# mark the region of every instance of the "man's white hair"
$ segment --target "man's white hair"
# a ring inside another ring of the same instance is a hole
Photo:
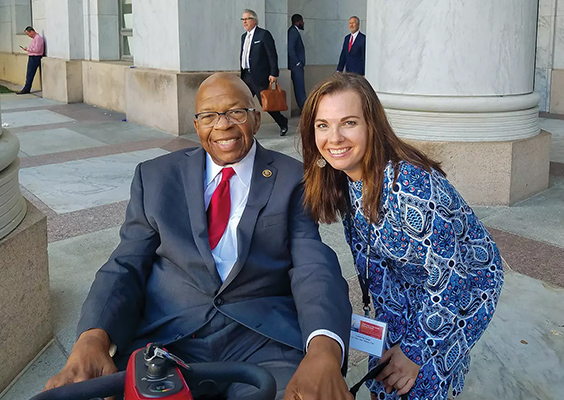
[[[249,9],[245,9],[243,12],[243,14],[247,13],[251,15],[251,18],[255,20],[258,26],[259,21],[258,18],[258,16],[254,10]]]

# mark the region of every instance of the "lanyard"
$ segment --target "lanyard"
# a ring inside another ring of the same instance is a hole
[[[365,317],[370,318],[370,305],[371,301],[369,291],[369,267],[370,263],[371,243],[371,225],[372,224],[368,223],[366,259],[365,273],[364,276],[360,273],[358,273],[358,277],[362,292],[362,298],[364,314]],[[348,220],[349,242],[351,245],[351,252],[353,255],[353,260],[355,259],[354,254],[352,251],[352,218],[349,214]]]

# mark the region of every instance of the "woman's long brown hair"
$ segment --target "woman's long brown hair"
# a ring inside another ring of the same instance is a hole
[[[363,213],[372,222],[377,222],[381,203],[385,167],[390,160],[395,170],[394,182],[397,178],[399,162],[404,161],[420,166],[428,171],[432,168],[445,175],[438,162],[432,160],[412,146],[406,143],[396,136],[388,122],[384,109],[372,87],[364,77],[356,74],[336,73],[333,76],[319,83],[308,97],[302,111],[300,125],[304,170],[305,193],[304,204],[310,211],[315,220],[325,223],[332,223],[350,211],[347,177],[344,172],[332,168],[329,162],[323,169],[317,165],[317,161],[322,157],[316,146],[315,137],[315,120],[320,101],[325,96],[351,90],[360,97],[364,118],[367,124],[368,134],[367,150],[362,162],[363,198]]]

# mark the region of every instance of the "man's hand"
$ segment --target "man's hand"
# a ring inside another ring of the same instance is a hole
[[[394,388],[397,389],[397,394],[402,395],[408,393],[414,383],[420,368],[420,366],[409,359],[402,351],[399,344],[385,351],[379,362],[380,364],[389,360],[389,363],[375,379],[377,381],[382,381],[384,387],[387,393],[391,393]]]
[[[22,47],[23,50],[26,51],[29,49],[26,47]]]
[[[315,337],[310,341],[306,355],[300,364],[297,370],[288,384],[286,390],[284,400],[352,400],[353,396],[349,391],[345,382],[341,374],[341,355],[342,351],[340,346],[336,341],[329,337],[320,335]]]
[[[92,329],[82,333],[74,346],[71,354],[65,366],[60,373],[52,377],[46,384],[44,390],[48,390],[54,388],[98,377],[115,373],[117,369],[112,359],[109,355],[110,339],[107,333],[101,329]]]
[[[277,82],[277,77],[271,75],[270,74],[269,79],[270,84],[275,83],[273,82]]]

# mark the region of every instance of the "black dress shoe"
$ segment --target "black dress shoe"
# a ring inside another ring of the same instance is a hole
[[[25,91],[21,90],[23,91],[16,92],[17,95],[28,94],[31,92],[29,91]]]
[[[287,127],[280,128],[280,136],[285,136],[288,131],[288,127],[286,126]]]

